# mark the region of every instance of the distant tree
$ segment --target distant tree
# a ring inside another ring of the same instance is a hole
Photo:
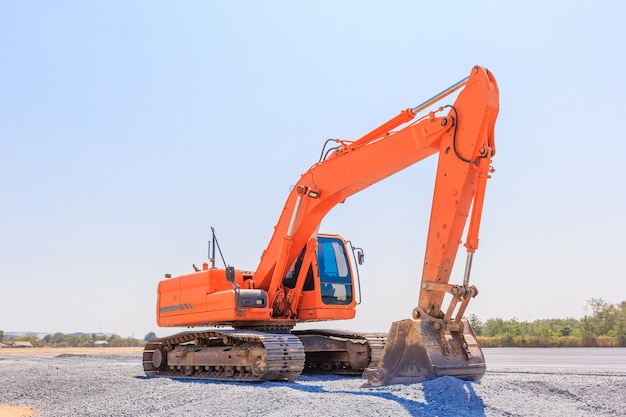
[[[127,342],[118,335],[116,334],[112,334],[108,339],[109,346],[114,347],[123,347],[127,346]]]
[[[527,334],[538,337],[554,337],[557,332],[553,329],[553,325],[550,320],[536,320],[532,323],[525,323],[526,327]]]
[[[144,338],[144,341],[148,342],[156,338],[156,336],[155,332],[151,331],[152,332],[147,333]]]
[[[485,322],[484,327],[484,335],[490,337],[497,337],[505,335],[505,323],[503,319],[499,318],[494,319],[490,318]]]
[[[619,317],[615,326],[614,331],[615,335],[618,339],[620,347],[621,346],[626,346],[626,318],[624,317]]]
[[[131,347],[136,347],[140,345],[140,341],[132,336],[125,339],[126,345],[126,346]]]
[[[580,336],[580,320],[571,318],[567,318],[565,319],[557,319],[541,320],[547,323],[552,333],[551,337],[559,337]]]
[[[80,336],[76,334],[74,334],[64,335],[63,342],[72,347],[77,347],[81,344]]]
[[[82,347],[86,347],[91,346],[91,342],[92,342],[90,334],[84,333],[79,336],[79,344],[78,346]]]
[[[470,325],[476,336],[483,336],[483,322],[474,314],[470,314],[467,318]]]
[[[615,325],[618,309],[618,307],[610,304],[601,299],[593,298],[588,300],[587,299],[588,306],[592,312],[592,316],[591,318],[594,322],[595,329],[598,336],[608,335]]]
[[[34,346],[37,346],[39,343],[38,335],[34,333],[28,333],[28,334],[21,336],[20,336],[15,339],[16,341],[29,342]]]
[[[0,330],[0,341],[3,341],[4,339],[4,331],[2,330]]]
[[[58,333],[54,333],[51,337],[50,342],[56,344],[61,343],[64,341],[65,335],[62,333],[56,332]]]

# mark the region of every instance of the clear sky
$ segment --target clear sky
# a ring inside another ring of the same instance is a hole
[[[39,2],[0,1],[0,329],[7,331],[63,332],[110,332],[141,338],[151,330],[161,337],[178,329],[159,329],[155,323],[156,285],[165,273],[178,274],[192,271],[191,264],[205,261],[211,225],[215,227],[227,262],[241,269],[255,269],[291,186],[317,160],[326,138],[356,139],[408,107],[412,107],[468,75],[475,63],[491,69],[500,86],[500,113],[496,128],[495,173],[488,185],[479,246],[471,279],[481,292],[467,310],[483,319],[494,317],[528,319],[584,316],[587,299],[599,297],[612,304],[626,299],[626,162],[626,139],[623,129],[625,81],[626,3],[619,1],[435,2],[361,1],[254,1],[224,2],[92,1]],[[355,321],[321,325],[385,332],[392,321],[409,317],[417,301],[435,167],[434,157],[389,178],[346,201],[326,217],[320,231],[340,233],[367,251],[361,272],[362,302]],[[465,256],[460,253],[452,280],[460,283]]]

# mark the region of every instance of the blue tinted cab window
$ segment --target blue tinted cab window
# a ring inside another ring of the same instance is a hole
[[[349,304],[352,300],[352,279],[344,245],[341,240],[332,238],[320,237],[318,240],[317,260],[321,286],[322,299],[325,304]]]

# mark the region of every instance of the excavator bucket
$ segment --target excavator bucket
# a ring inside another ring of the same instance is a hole
[[[481,379],[486,369],[483,353],[467,320],[462,320],[462,331],[456,332],[442,332],[442,320],[426,318],[408,319],[392,323],[385,345],[382,358],[377,367],[366,369],[363,375],[368,380],[365,387],[374,387],[392,384],[417,383],[443,376],[453,376],[464,380],[477,381]]]

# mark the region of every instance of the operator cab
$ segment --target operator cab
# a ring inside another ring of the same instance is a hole
[[[307,272],[303,286],[303,297],[310,298],[310,292],[316,292],[320,294],[322,303],[328,305],[347,305],[352,304],[354,297],[354,284],[350,261],[347,255],[346,243],[341,237],[334,235],[320,235],[317,239],[316,258],[314,262],[309,263]],[[287,273],[283,281],[283,285],[288,288],[295,288],[302,266],[307,248],[305,247]]]

